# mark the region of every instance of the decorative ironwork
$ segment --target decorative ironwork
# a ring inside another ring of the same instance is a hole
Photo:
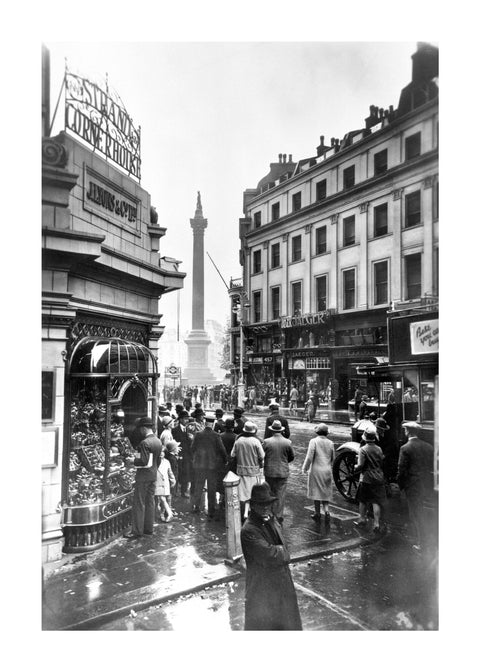
[[[110,89],[107,82],[104,90],[94,83],[85,78],[66,71],[65,76],[65,127],[71,131],[105,156],[121,167],[140,181],[140,127],[135,128],[132,119],[128,114],[119,95]]]
[[[101,324],[93,322],[75,322],[72,326],[70,335],[73,346],[78,340],[87,336],[111,338],[120,338],[142,344],[148,347],[148,336],[147,331],[148,330],[120,324]]]
[[[66,167],[68,156],[65,146],[53,138],[42,138],[42,163],[61,168]]]

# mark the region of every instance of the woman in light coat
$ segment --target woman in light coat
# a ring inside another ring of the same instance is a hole
[[[310,440],[302,470],[302,474],[308,474],[307,487],[307,497],[314,500],[315,513],[311,516],[316,522],[320,522],[321,518],[321,506],[323,509],[326,525],[330,523],[329,503],[332,499],[333,495],[333,479],[332,468],[335,454],[335,450],[333,442],[327,438],[328,432],[327,424],[321,423],[313,429],[318,436]]]

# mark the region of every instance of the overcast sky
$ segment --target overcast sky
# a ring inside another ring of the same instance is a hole
[[[180,269],[188,274],[180,298],[180,329],[191,329],[191,278],[193,238],[189,220],[194,216],[197,192],[201,192],[204,216],[209,220],[204,244],[226,281],[242,276],[238,260],[238,220],[242,215],[242,195],[245,188],[254,188],[280,153],[292,154],[295,161],[315,154],[320,136],[341,138],[350,130],[362,128],[371,103],[380,107],[397,106],[401,89],[411,80],[411,56],[416,49],[416,42],[240,42],[58,43],[46,41],[51,57],[51,82],[52,114],[59,95],[66,59],[70,70],[103,84],[107,72],[109,85],[118,92],[135,124],[141,126],[142,186],[149,192],[159,215],[159,225],[167,227],[167,234],[161,241],[161,253],[182,260]],[[227,290],[207,255],[205,261],[205,318],[225,323],[229,312]],[[162,325],[175,326],[177,319],[177,299],[173,294],[161,300]],[[53,134],[63,127],[63,100],[56,117]]]

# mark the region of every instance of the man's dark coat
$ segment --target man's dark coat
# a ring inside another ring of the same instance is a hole
[[[290,556],[284,540],[281,526],[274,517],[265,523],[252,509],[241,531],[241,544],[246,563],[245,630],[302,630],[296,594],[288,563]]]

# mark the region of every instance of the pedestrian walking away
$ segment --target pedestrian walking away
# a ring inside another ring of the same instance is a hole
[[[400,449],[398,467],[397,482],[400,490],[405,492],[411,522],[414,528],[415,540],[414,548],[419,551],[424,550],[427,540],[427,530],[425,520],[425,505],[433,503],[434,492],[433,485],[434,453],[433,446],[419,438],[420,426],[414,420],[401,423],[408,441]]]
[[[275,433],[271,431],[270,427],[274,420],[280,420],[281,423],[284,429],[283,434],[285,438],[290,438],[290,431],[288,421],[285,417],[279,414],[279,406],[277,402],[273,402],[269,404],[270,415],[267,417],[265,426],[264,439],[270,438]]]
[[[335,455],[335,450],[333,442],[327,437],[329,431],[328,427],[325,423],[321,423],[314,428],[317,437],[310,440],[304,462],[302,468],[302,473],[307,475],[307,497],[314,501],[315,513],[310,517],[317,522],[321,521],[322,508],[325,518],[325,522],[328,527],[330,520],[329,504],[333,498],[333,479],[332,468]]]
[[[272,493],[277,499],[272,505],[273,512],[281,524],[283,522],[285,501],[289,471],[289,463],[293,462],[295,455],[290,439],[286,439],[282,434],[284,428],[278,419],[271,424],[270,428],[274,435],[264,440],[264,450],[265,454],[264,463],[264,473],[265,479],[269,485]]]
[[[207,490],[208,514],[209,518],[213,518],[215,514],[216,496],[216,491],[219,473],[223,471],[227,464],[227,455],[223,444],[219,434],[213,431],[213,426],[215,421],[215,417],[210,415],[206,417],[206,425],[205,429],[195,434],[192,445],[194,476],[194,491],[192,513],[200,513],[202,496],[205,483],[207,481]]]
[[[251,497],[251,508],[248,518],[241,529],[241,545],[246,564],[245,617],[245,630],[250,631],[302,630],[302,626],[295,589],[288,564],[291,558],[283,536],[282,528],[273,515],[272,506],[276,499],[272,494],[267,483],[252,486]]]
[[[382,531],[381,525],[382,515],[386,501],[386,492],[383,468],[383,454],[381,448],[377,443],[378,439],[376,432],[367,430],[364,433],[362,438],[365,443],[359,450],[355,471],[360,474],[357,496],[359,507],[360,519],[353,523],[359,527],[367,527],[367,508],[370,503],[372,505],[374,521],[373,533],[379,535]]]
[[[262,469],[265,454],[260,440],[256,437],[257,427],[253,422],[247,421],[244,426],[242,434],[238,437],[233,446],[231,457],[236,460],[236,472],[240,479],[238,490],[242,520],[248,513],[248,503],[250,499],[251,490],[254,485],[259,484],[263,481]]]
[[[133,463],[136,468],[136,472],[132,508],[132,531],[123,536],[130,540],[137,539],[145,534],[149,535],[153,534],[155,514],[155,487],[157,476],[157,471],[160,464],[162,444],[152,430],[153,422],[150,417],[142,417],[136,423],[136,427],[143,439],[138,444],[134,459],[127,456],[126,460]]]

